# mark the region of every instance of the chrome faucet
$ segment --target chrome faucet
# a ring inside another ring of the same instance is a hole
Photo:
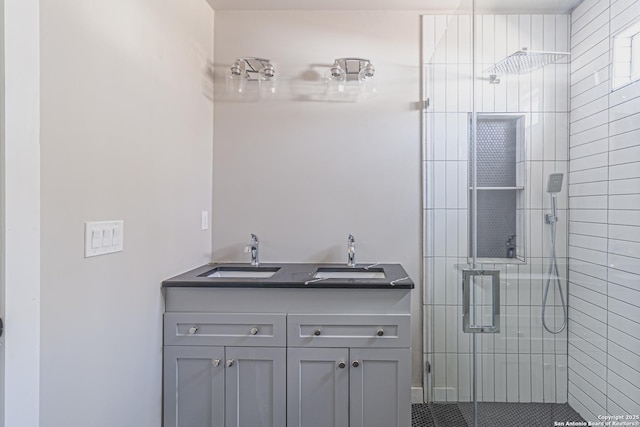
[[[252,232],[251,237],[251,243],[246,247],[246,251],[251,253],[251,265],[254,266],[258,266],[259,264],[259,242],[258,237],[254,234]]]
[[[350,267],[354,267],[356,266],[355,257],[355,239],[353,235],[349,233],[348,240],[348,245],[347,249],[348,261],[347,265]]]

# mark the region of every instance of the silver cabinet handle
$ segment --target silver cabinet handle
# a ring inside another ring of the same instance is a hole
[[[338,364],[338,366],[340,369],[344,369],[346,366],[346,365],[344,361],[340,361]]]
[[[354,360],[353,362],[352,360],[352,366],[355,368],[357,368],[360,364],[358,360]]]
[[[315,337],[316,336],[320,336],[322,332],[320,329],[316,329],[314,332]]]
[[[215,367],[218,367],[220,363],[220,359],[215,359],[212,361],[212,365]]]
[[[232,367],[234,365],[234,361],[233,359],[229,359],[226,364],[227,367]]]
[[[198,328],[197,326],[193,326],[189,328],[188,333],[191,335],[195,334],[196,332],[197,334]]]
[[[384,334],[384,330],[381,328],[377,330],[377,336],[383,336]]]
[[[259,328],[255,327],[254,327],[250,329],[250,334],[253,335],[257,335],[259,331]]]

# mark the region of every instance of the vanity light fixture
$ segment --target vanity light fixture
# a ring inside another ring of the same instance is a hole
[[[243,57],[235,60],[231,67],[226,70],[226,81],[227,91],[235,96],[240,94],[244,98],[252,98],[257,95],[257,98],[270,97],[276,92],[276,69],[269,59],[254,57]],[[247,84],[247,82],[257,82],[251,84]]]
[[[251,81],[269,81],[275,78],[277,71],[269,59],[253,57],[245,57],[236,59],[233,65],[229,69],[228,77],[233,78],[243,79]]]
[[[333,64],[326,74],[326,78],[330,81],[336,82],[353,81],[357,81],[361,82],[373,78],[375,74],[375,68],[369,59],[350,57],[335,59]]]

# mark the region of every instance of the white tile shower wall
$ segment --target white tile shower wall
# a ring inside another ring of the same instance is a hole
[[[546,190],[546,177],[553,172],[568,173],[568,102],[569,70],[566,61],[550,65],[528,74],[503,76],[500,85],[490,85],[483,70],[523,47],[540,50],[565,51],[569,49],[569,15],[483,15],[477,19],[477,111],[483,113],[505,113],[525,116],[525,189],[524,199],[526,264],[483,263],[480,267],[500,269],[501,273],[501,333],[478,335],[478,396],[481,401],[514,402],[567,402],[567,336],[565,332],[555,336],[542,331],[541,317],[544,279],[549,264],[550,248],[548,230],[542,219],[550,204]],[[423,60],[425,75],[425,94],[430,100],[430,107],[425,114],[426,132],[423,163],[425,170],[425,293],[425,360],[431,364],[432,374],[426,376],[425,399],[432,401],[469,401],[471,397],[472,338],[462,332],[460,277],[458,266],[467,264],[468,249],[468,118],[471,111],[471,16],[428,15],[423,17]],[[560,275],[566,280],[567,262],[567,185],[559,195],[560,218],[557,247],[560,258]],[[558,328],[563,318],[558,293],[549,296],[548,323]],[[489,314],[488,295],[480,294],[483,314]]]
[[[571,100],[569,196],[570,217],[569,240],[570,317],[568,391],[570,405],[588,421],[598,421],[598,415],[640,415],[640,341],[637,337],[640,326],[640,82],[631,83],[611,93],[610,67],[611,61],[611,37],[630,23],[640,18],[640,2],[625,0],[585,0],[571,14]]]

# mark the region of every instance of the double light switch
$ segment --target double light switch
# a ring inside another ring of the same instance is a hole
[[[105,221],[103,222],[89,222],[85,223],[85,257],[89,257],[123,251],[123,221]]]

